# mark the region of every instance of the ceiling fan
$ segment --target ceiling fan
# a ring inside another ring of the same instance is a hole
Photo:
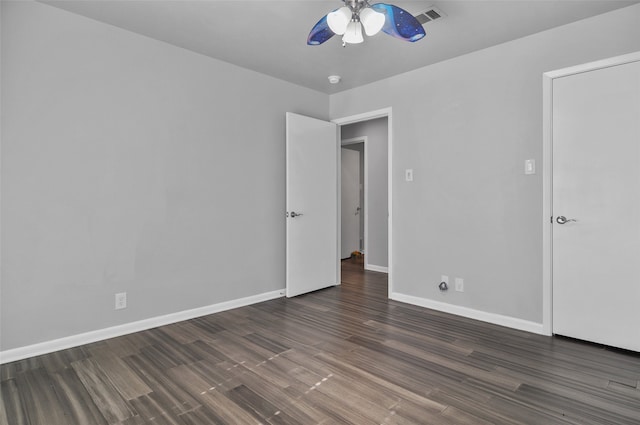
[[[381,3],[369,4],[369,0],[343,0],[345,5],[329,13],[320,19],[312,29],[307,40],[307,45],[318,45],[325,42],[335,35],[342,35],[343,47],[347,44],[357,44],[364,42],[363,31],[368,36],[374,35],[381,31],[392,36],[406,41],[413,42],[420,40],[425,36],[424,28],[412,14],[401,8],[390,4]]]

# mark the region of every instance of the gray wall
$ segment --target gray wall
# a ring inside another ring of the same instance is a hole
[[[432,300],[539,323],[542,319],[542,174],[523,175],[523,161],[531,157],[537,161],[537,169],[542,171],[542,76],[543,72],[640,50],[640,4],[479,51],[331,96],[331,117],[335,119],[388,107],[393,109],[393,272],[395,292],[427,300]],[[441,274],[465,278],[465,292],[440,294],[436,286]],[[405,168],[414,168],[414,182],[404,182]]]
[[[369,207],[368,216],[369,232],[368,250],[365,254],[365,261],[370,265],[382,267],[388,267],[388,140],[388,119],[386,117],[342,126],[341,131],[342,140],[363,136],[367,136],[368,180],[365,184],[368,189],[368,201]]]
[[[328,119],[328,96],[38,3],[2,2],[2,244],[1,351],[98,329],[281,289],[284,285],[285,215],[285,111]],[[129,308],[114,312],[114,292],[127,291]]]
[[[2,187],[0,351],[279,289],[284,287],[284,111],[291,111],[320,118],[338,118],[393,106],[394,142],[394,276],[396,292],[534,321],[541,322],[541,175],[523,176],[523,159],[535,158],[541,170],[542,72],[640,50],[640,6],[634,6],[467,55],[330,97],[38,3],[1,1],[2,13]],[[434,288],[442,273],[466,278],[466,292],[442,295]],[[128,291],[129,308],[114,312],[114,292]],[[404,168],[415,170],[414,183],[404,183]]]

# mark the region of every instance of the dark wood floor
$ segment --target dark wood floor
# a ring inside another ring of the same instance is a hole
[[[4,425],[195,424],[575,424],[640,424],[640,355],[569,340],[529,334],[386,300],[386,275],[362,270],[362,261],[343,261],[343,285],[291,299],[284,298],[1,366],[0,424]]]

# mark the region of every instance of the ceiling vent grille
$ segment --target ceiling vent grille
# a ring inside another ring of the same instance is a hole
[[[431,6],[426,10],[419,13],[415,16],[418,21],[423,25],[429,22],[437,20],[442,18],[446,16],[441,10],[434,6]]]

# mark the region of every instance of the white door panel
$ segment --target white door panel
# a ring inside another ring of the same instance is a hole
[[[360,246],[360,216],[361,212],[360,205],[360,154],[358,151],[342,148],[341,151],[341,252],[341,258],[349,258],[352,252],[359,250]]]
[[[286,120],[286,296],[290,297],[338,284],[339,280],[337,245],[338,229],[338,207],[337,160],[338,156],[337,129],[335,124],[287,112]]]
[[[628,349],[640,351],[640,61],[553,79],[553,329],[554,333]],[[561,224],[557,222],[558,215],[577,220]]]

